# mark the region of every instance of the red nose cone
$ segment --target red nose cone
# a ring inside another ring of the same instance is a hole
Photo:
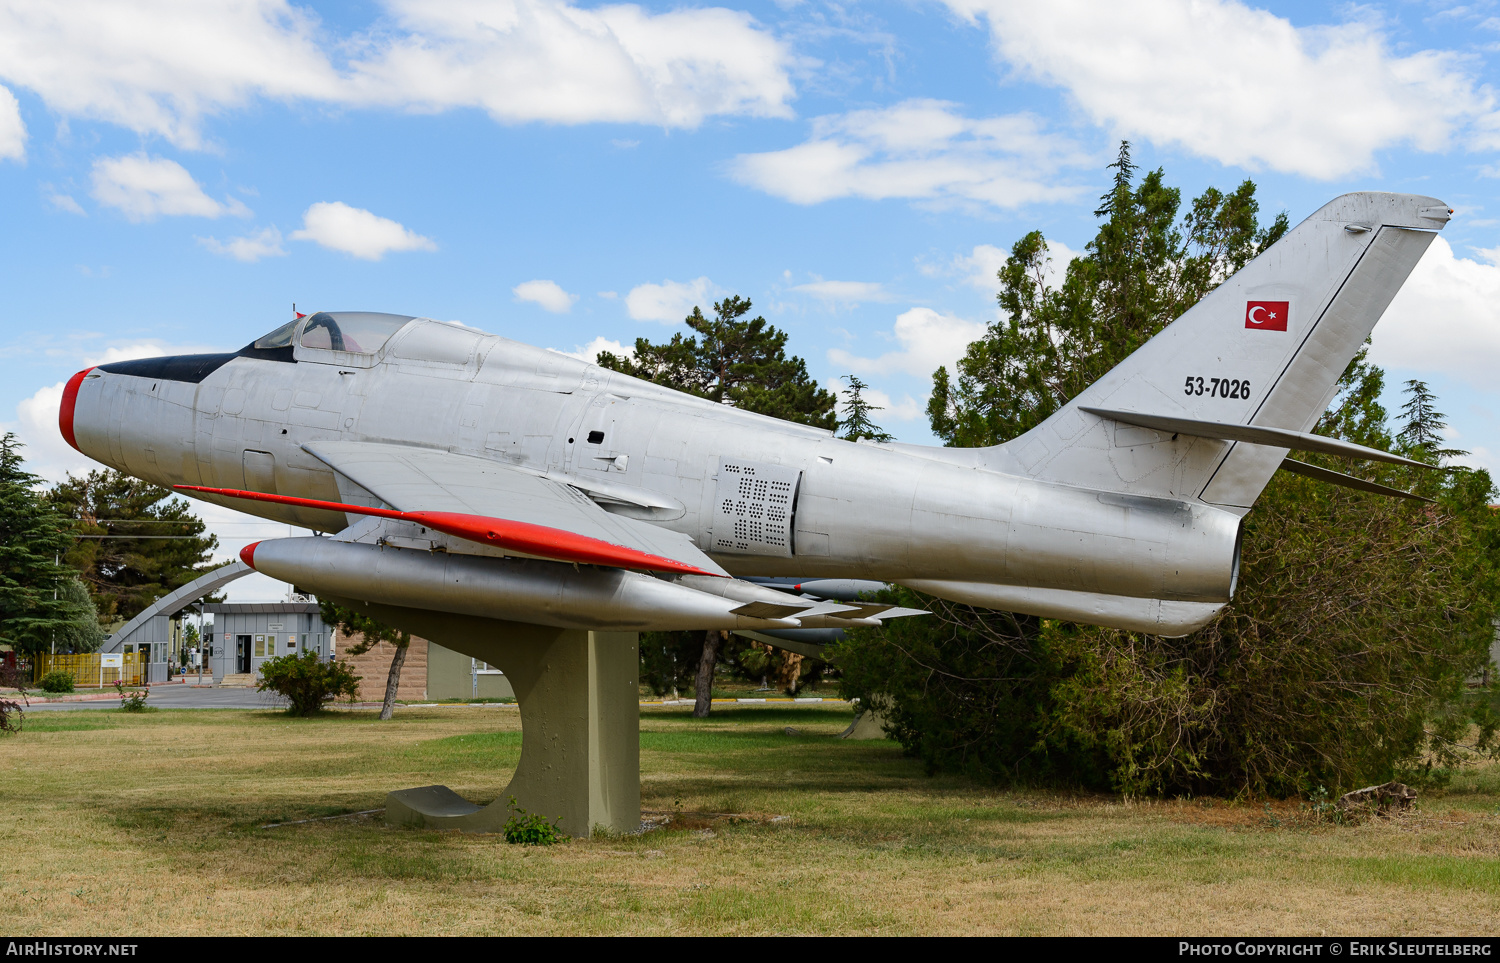
[[[83,380],[93,367],[77,373],[70,378],[65,386],[60,407],[59,420],[60,432],[69,445],[79,450],[74,433],[74,412],[78,391]]]
[[[239,556],[242,562],[253,569],[255,568],[254,561],[254,551],[259,543],[254,542],[241,549]]]

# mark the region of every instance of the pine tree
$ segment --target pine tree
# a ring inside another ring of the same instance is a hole
[[[762,316],[744,320],[752,307],[750,299],[732,296],[714,304],[714,318],[708,319],[697,306],[685,320],[693,335],[674,334],[670,340],[656,345],[644,338],[636,339],[633,359],[601,351],[597,360],[601,366],[734,407],[786,420],[831,429],[836,427],[835,396],[822,388],[809,376],[803,359],[786,354],[787,333],[768,324]]]
[[[60,561],[74,544],[69,524],[36,489],[40,479],[24,469],[20,443],[11,432],[0,438],[0,642],[23,654],[48,650],[59,632],[66,631],[78,614],[73,605],[61,593],[73,572]]]
[[[65,560],[80,573],[104,624],[133,618],[160,597],[198,577],[211,567],[212,552],[219,544],[186,500],[171,497],[172,491],[113,470],[93,471],[82,477],[70,476],[50,491],[51,504],[71,519],[79,537]]]
[[[1112,168],[1116,173],[1097,213],[1104,220],[1084,254],[1066,266],[1061,286],[1048,284],[1050,252],[1042,231],[1032,231],[1016,242],[997,276],[1001,286],[997,298],[1004,317],[992,324],[984,337],[970,345],[952,377],[946,368],[937,369],[927,411],[933,432],[952,446],[984,446],[1014,438],[1035,426],[1099,378],[1289,229],[1284,214],[1264,228],[1258,225],[1254,183],[1246,181],[1230,195],[1211,188],[1193,202],[1189,213],[1179,224],[1180,191],[1166,185],[1160,168],[1135,181],[1128,142],[1123,142]]]
[[[887,442],[893,440],[893,436],[873,423],[870,417],[870,412],[884,410],[868,403],[863,397],[863,392],[868,386],[853,374],[844,376],[849,385],[849,392],[845,402],[845,417],[838,423],[843,432],[841,437],[853,441],[867,439],[877,442]]]
[[[1429,456],[1437,459],[1439,463],[1449,459],[1468,455],[1467,451],[1444,447],[1442,431],[1449,426],[1444,420],[1447,416],[1435,408],[1435,397],[1425,382],[1417,379],[1405,381],[1405,392],[1408,399],[1402,408],[1403,426],[1396,436],[1412,448],[1420,448]]]

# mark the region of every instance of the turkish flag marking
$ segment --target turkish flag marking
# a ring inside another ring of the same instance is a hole
[[[1248,301],[1246,310],[1245,327],[1250,329],[1286,331],[1289,309],[1289,301]]]

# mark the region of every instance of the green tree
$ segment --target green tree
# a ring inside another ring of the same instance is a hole
[[[670,695],[674,700],[693,684],[697,670],[702,660],[705,633],[690,631],[641,632],[639,649],[640,657],[640,678],[658,697]]]
[[[601,351],[596,360],[600,366],[737,408],[833,431],[837,426],[836,397],[811,378],[801,357],[786,355],[787,334],[768,324],[762,316],[746,320],[752,306],[750,299],[732,295],[714,304],[714,318],[707,318],[697,305],[684,321],[693,334],[675,333],[669,341],[657,344],[637,337],[632,358]],[[695,717],[706,717],[711,709],[711,691],[715,668],[729,634],[713,630],[703,635],[698,650]],[[682,639],[668,638],[666,633],[642,633],[642,654],[659,650],[669,655],[684,651]],[[651,664],[650,672],[657,673],[664,665]]]
[[[349,655],[362,655],[381,642],[389,642],[395,649],[389,671],[381,710],[379,716],[382,721],[392,719],[401,674],[411,641],[411,635],[362,612],[320,599],[319,604],[320,615],[324,623],[332,625],[347,636],[360,635],[362,640],[345,650]]]
[[[49,494],[54,507],[73,521],[77,539],[66,559],[87,586],[104,624],[131,619],[153,602],[212,568],[211,558],[218,541],[193,512],[189,501],[173,497],[170,490],[112,470],[95,470],[82,477],[70,475]]]
[[[1404,383],[1407,400],[1402,409],[1403,425],[1396,437],[1409,446],[1420,447],[1423,451],[1415,453],[1419,459],[1424,454],[1440,462],[1467,455],[1467,451],[1445,447],[1442,432],[1448,427],[1445,421],[1446,415],[1436,410],[1436,399],[1425,382],[1417,379],[1411,379]]]
[[[597,356],[600,366],[748,411],[832,430],[837,424],[835,396],[809,376],[803,358],[786,355],[787,334],[768,324],[763,317],[745,318],[751,308],[750,299],[731,296],[714,304],[714,318],[708,319],[696,305],[685,321],[693,334],[675,333],[669,341],[657,344],[638,337],[632,357],[620,357],[604,351]]]
[[[95,652],[107,636],[100,623],[94,603],[86,588],[77,577],[62,579],[59,588],[59,599],[67,604],[69,613],[69,622],[56,632],[55,641],[57,650],[78,653]]]
[[[0,438],[0,642],[23,654],[48,650],[58,634],[68,631],[78,614],[75,606],[64,594],[73,572],[59,560],[67,556],[75,542],[68,522],[37,489],[40,479],[25,470],[20,450],[23,446],[9,431]]]
[[[895,734],[929,766],[995,779],[1050,779],[1130,792],[1296,793],[1456,764],[1461,733],[1482,749],[1495,749],[1495,725],[1484,703],[1464,699],[1464,683],[1484,665],[1499,597],[1500,522],[1487,506],[1494,489],[1485,472],[1442,473],[1314,455],[1308,461],[1435,498],[1425,508],[1279,473],[1246,519],[1239,592],[1216,621],[1181,640],[981,610],[901,593],[900,604],[931,608],[939,617],[852,631],[838,655],[846,696],[887,696]],[[1003,319],[968,349],[951,383],[940,370],[929,412],[934,430],[952,444],[994,444],[1030,429],[1129,354],[1287,229],[1284,216],[1261,228],[1252,183],[1228,196],[1209,189],[1178,219],[1178,195],[1156,170],[1135,181],[1127,145],[1122,147],[1096,236],[1056,289],[1047,286],[1046,241],[1038,231],[1021,238],[999,276]],[[1384,375],[1360,354],[1342,375],[1337,400],[1314,430],[1379,448],[1395,443],[1380,397]],[[1430,394],[1409,387],[1406,444],[1414,450],[1430,445],[1442,426]]]
[[[1289,229],[1284,213],[1261,228],[1254,184],[1247,180],[1230,195],[1211,188],[1193,202],[1188,215],[1179,221],[1180,191],[1165,184],[1162,169],[1147,173],[1135,184],[1128,143],[1123,143],[1113,165],[1114,180],[1097,213],[1104,221],[1083,255],[1066,266],[1060,287],[1049,284],[1051,255],[1042,231],[1032,231],[1016,242],[998,276],[1003,317],[991,324],[985,337],[971,344],[957,365],[956,378],[940,367],[926,408],[933,431],[949,445],[969,447],[997,444],[1029,430],[1103,375]]]
[[[322,661],[315,652],[308,651],[298,655],[287,655],[268,659],[260,665],[261,678],[256,691],[273,691],[288,698],[288,713],[297,716],[312,716],[328,701],[341,696],[352,698],[359,692],[359,680],[343,661],[337,660]]]
[[[870,414],[883,409],[864,400],[863,393],[868,386],[860,379],[851,374],[844,377],[849,386],[848,396],[845,401],[845,416],[839,423],[843,438],[852,441],[867,439],[877,442],[887,442],[893,440],[893,436],[873,423]]]

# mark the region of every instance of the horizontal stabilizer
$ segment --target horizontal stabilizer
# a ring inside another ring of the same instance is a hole
[[[924,610],[898,607],[880,603],[851,603],[823,602],[810,606],[803,600],[792,597],[785,603],[767,600],[756,600],[732,609],[733,614],[749,618],[776,619],[792,619],[804,626],[878,625],[883,619],[931,614]]]
[[[1277,428],[1216,422],[1135,412],[1111,410],[1081,406],[1082,411],[1129,425],[1190,436],[1247,443],[1428,468],[1438,467],[1350,442],[1310,433]]]
[[[1386,486],[1353,476],[1295,460],[1290,458],[1285,458],[1279,469],[1328,483],[1366,492],[1387,496],[1404,498],[1426,502],[1432,502],[1433,500],[1397,488]]]
[[[794,617],[798,614],[808,611],[808,605],[780,604],[768,601],[752,601],[739,606],[731,610],[733,614],[749,618],[776,619]]]

